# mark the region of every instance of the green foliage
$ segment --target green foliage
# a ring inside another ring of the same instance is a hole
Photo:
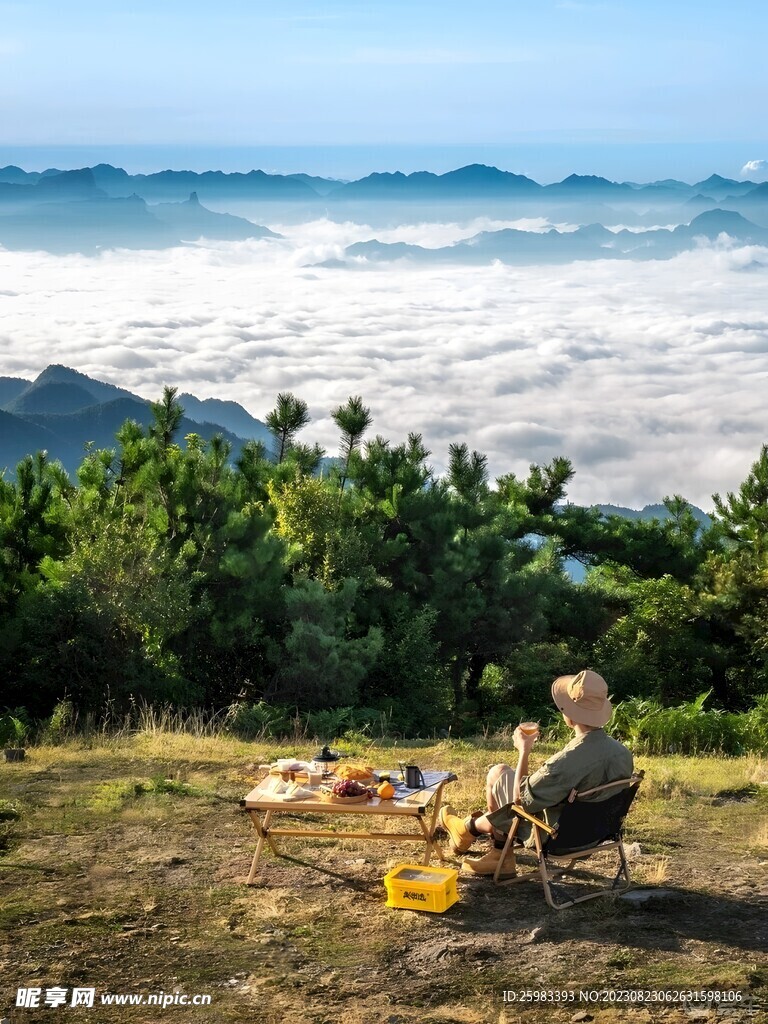
[[[78,716],[73,702],[69,699],[63,699],[56,703],[44,730],[46,738],[53,743],[60,743],[72,730]]]
[[[713,638],[722,663],[722,674],[715,687],[719,700],[730,706],[744,706],[757,695],[768,691],[768,446],[763,445],[759,456],[737,493],[729,492],[724,500],[717,494],[713,496],[717,515],[716,525],[726,539],[723,545],[709,554],[702,572],[704,588],[703,603],[713,625]]]
[[[21,816],[21,811],[17,804],[5,799],[0,799],[0,823],[20,820]]]
[[[30,725],[25,708],[17,708],[0,716],[0,747],[22,747],[30,732]]]
[[[275,457],[278,464],[282,463],[292,445],[295,435],[308,424],[310,420],[307,404],[290,393],[278,393],[276,407],[266,416],[266,424],[276,440],[276,448]]]
[[[351,726],[353,710],[351,707],[337,707],[309,712],[305,717],[305,724],[307,735],[319,741],[327,743],[341,736]]]
[[[621,698],[633,695],[658,698],[664,704],[691,697],[710,684],[713,673],[708,660],[710,650],[704,635],[697,598],[692,589],[666,574],[659,579],[632,579],[625,585],[630,610],[613,624],[595,646],[594,664],[600,665],[611,684],[612,691]]]
[[[161,774],[157,774],[150,779],[145,781],[119,779],[100,783],[93,788],[86,802],[88,809],[99,814],[112,814],[143,797],[167,796],[184,797],[200,795],[199,790],[177,779],[168,778]]]
[[[364,405],[361,396],[351,396],[345,406],[339,406],[331,414],[337,426],[341,432],[340,455],[342,462],[340,477],[340,488],[342,492],[349,475],[351,460],[359,448],[363,436],[372,422],[372,417],[369,408]]]
[[[271,705],[264,701],[249,704],[240,702],[229,706],[223,723],[225,730],[244,739],[280,738],[289,734],[292,728],[292,721],[289,709],[283,706]]]
[[[178,779],[168,778],[161,774],[156,774],[146,783],[139,783],[136,788],[137,795],[146,794],[180,796],[180,797],[197,796],[200,791],[195,787]]]
[[[329,475],[315,476],[323,449],[296,441],[309,419],[306,402],[282,392],[267,420],[277,447],[272,458],[258,442],[246,443],[235,461],[224,438],[178,437],[183,412],[173,388],[165,388],[147,429],[127,420],[108,451],[87,450],[75,483],[42,453],[24,458],[11,478],[0,477],[0,686],[8,704],[24,704],[53,741],[108,705],[115,716],[129,714],[144,702],[182,708],[228,709],[225,727],[241,737],[285,736],[304,731],[323,737],[351,736],[356,744],[377,733],[423,736],[504,728],[527,716],[558,728],[549,690],[553,678],[591,664],[603,673],[618,700],[641,699],[643,729],[657,729],[658,737],[637,742],[694,743],[702,749],[760,748],[765,730],[765,708],[757,698],[768,689],[768,445],[737,492],[715,499],[717,522],[704,531],[681,495],[666,498],[664,520],[631,521],[565,502],[574,467],[564,457],[489,481],[486,456],[460,441],[449,445],[445,478],[435,477],[421,434],[411,432],[401,444],[366,436],[372,413],[357,395],[330,412],[341,434],[340,457]],[[722,713],[700,709],[700,733],[683,741],[685,712],[699,692],[711,689]],[[562,567],[571,555],[591,569],[584,584],[574,584]],[[736,724],[727,716],[748,707]]]
[[[572,671],[573,664],[581,664],[565,643],[540,642],[535,644],[521,644],[512,650],[502,664],[487,666],[481,681],[484,708],[492,709],[485,719],[491,728],[501,728],[507,725],[516,726],[519,721],[534,720],[544,724],[559,717],[552,703],[550,689],[552,681],[557,677]]]
[[[429,735],[449,724],[451,717],[451,692],[449,676],[441,668],[438,643],[434,635],[438,614],[434,609],[428,607],[410,613],[403,608],[396,612],[384,631],[383,649],[374,670],[370,673],[362,698],[371,706],[370,710],[378,709],[377,724],[378,729],[383,716],[387,723],[387,731],[407,735]]]
[[[289,628],[284,640],[282,661],[269,696],[278,703],[291,704],[310,710],[355,704],[357,700],[359,685],[378,657],[384,642],[380,628],[370,627],[363,635],[355,636],[352,629],[352,611],[357,591],[357,581],[347,579],[337,591],[329,592],[315,579],[298,579],[294,587],[286,592],[285,599]]]
[[[637,753],[658,754],[671,753],[694,754],[711,752],[736,756],[745,752],[768,753],[768,696],[761,697],[749,712],[740,714],[716,709],[706,709],[705,705],[712,693],[708,690],[692,701],[673,707],[665,707],[657,701],[638,698],[623,701],[616,705],[609,729],[612,734],[626,742]]]

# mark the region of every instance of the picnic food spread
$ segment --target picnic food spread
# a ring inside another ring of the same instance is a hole
[[[402,780],[395,781],[395,773],[385,769],[378,770],[368,765],[350,763],[334,764],[334,771],[316,772],[316,765],[297,760],[282,759],[272,764],[264,764],[259,767],[268,774],[260,785],[261,793],[267,798],[281,802],[300,802],[331,803],[341,805],[365,804],[371,800],[376,805],[383,801],[395,803],[413,796],[424,787],[420,786],[415,790]],[[437,785],[448,777],[450,773],[432,773],[427,785]]]
[[[345,764],[337,767],[334,773],[339,779],[346,780],[350,780],[366,782],[370,782],[374,780],[374,769],[369,766],[360,767],[350,764]]]

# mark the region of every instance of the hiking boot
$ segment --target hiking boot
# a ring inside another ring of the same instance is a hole
[[[439,819],[440,823],[447,832],[450,839],[450,848],[456,854],[465,853],[472,845],[475,838],[469,830],[464,820],[457,815],[453,807],[445,804],[440,810]]]
[[[494,847],[482,857],[475,859],[465,859],[462,863],[462,870],[477,876],[493,876],[502,857],[503,849]],[[510,848],[505,857],[499,878],[509,878],[517,876],[514,849]]]

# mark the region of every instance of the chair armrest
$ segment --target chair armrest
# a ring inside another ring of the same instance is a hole
[[[548,834],[553,835],[556,830],[543,821],[530,814],[518,805],[512,804],[509,806],[518,816],[530,822],[540,828]]]

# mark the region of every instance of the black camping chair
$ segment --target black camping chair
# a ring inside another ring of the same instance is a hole
[[[499,864],[494,874],[494,882],[499,886],[539,877],[543,883],[545,899],[551,908],[560,910],[589,899],[624,891],[630,886],[631,880],[622,839],[624,821],[644,775],[642,770],[631,777],[581,792],[571,791],[556,824],[552,827],[516,805],[511,805],[516,817],[509,831]],[[570,872],[576,863],[595,854],[616,849],[618,857],[618,867],[611,881],[599,890],[558,902],[553,895],[551,881]],[[531,822],[538,869],[506,878],[500,878],[505,859],[510,855],[521,819]],[[596,801],[595,795],[613,789],[618,791]]]

